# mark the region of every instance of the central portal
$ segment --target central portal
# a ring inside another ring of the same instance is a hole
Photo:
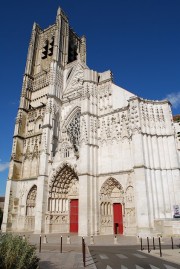
[[[123,224],[122,209],[122,204],[118,203],[114,203],[113,206],[114,223],[114,234],[123,234]]]
[[[78,199],[72,199],[70,202],[70,232],[74,233],[78,233]]]
[[[78,209],[79,187],[79,183],[77,174],[74,170],[74,168],[69,164],[66,163],[56,169],[56,173],[54,173],[50,182],[49,190],[48,207],[48,211],[46,217],[46,232],[66,233],[73,232],[78,232]]]

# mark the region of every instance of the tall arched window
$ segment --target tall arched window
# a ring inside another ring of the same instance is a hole
[[[80,131],[80,113],[81,115],[80,111],[78,111],[72,120],[67,127],[67,132],[71,143],[72,143],[74,150],[75,154],[78,154],[79,150]]]

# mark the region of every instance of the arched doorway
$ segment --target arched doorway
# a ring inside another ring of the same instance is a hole
[[[34,231],[35,219],[36,200],[37,192],[37,187],[35,184],[30,190],[27,196],[26,205],[26,215],[25,226],[25,230],[30,231]]]
[[[109,178],[109,179],[105,181],[101,188],[100,193],[100,230],[102,234],[107,234],[118,233],[123,234],[123,225],[124,203],[124,192],[122,187],[119,182],[115,179],[113,178]]]
[[[57,170],[53,178],[49,187],[48,208],[48,212],[46,216],[46,230],[49,232],[78,232],[78,209],[79,187],[79,183],[77,174],[71,166],[67,164],[65,164]]]

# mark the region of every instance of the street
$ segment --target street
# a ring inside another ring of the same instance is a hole
[[[89,246],[89,249],[92,257],[97,268],[98,269],[180,269],[180,265],[170,262],[161,259],[147,254],[141,251],[136,247],[138,246]]]

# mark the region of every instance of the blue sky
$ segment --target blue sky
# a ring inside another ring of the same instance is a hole
[[[143,98],[148,99],[159,100],[169,98],[173,105],[173,114],[180,114],[180,4],[180,0],[113,0],[109,1],[95,0],[38,0],[24,1],[20,0],[12,1],[2,1],[0,18],[1,28],[1,47],[0,51],[1,89],[0,125],[0,195],[4,195],[12,144],[12,138],[14,129],[14,125],[21,92],[22,82],[30,36],[33,23],[35,20],[43,29],[54,23],[58,6],[61,6],[68,16],[71,25],[78,35],[86,35],[87,41],[87,63],[90,68],[101,72],[109,69],[113,72],[114,82],[119,85]]]

